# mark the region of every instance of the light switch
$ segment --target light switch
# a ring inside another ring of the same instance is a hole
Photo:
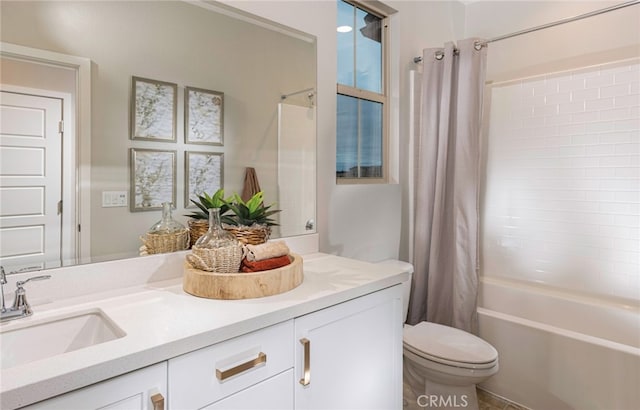
[[[127,207],[127,191],[102,191],[102,207]]]

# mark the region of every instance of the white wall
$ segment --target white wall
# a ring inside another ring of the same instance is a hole
[[[226,3],[243,10],[317,36],[318,65],[318,170],[317,217],[321,251],[368,260],[379,260],[389,258],[407,258],[409,242],[407,212],[408,208],[407,159],[409,155],[408,124],[408,71],[417,67],[413,62],[413,57],[421,54],[422,48],[436,46],[457,37],[456,33],[462,32],[464,19],[464,8],[459,2],[403,1],[384,2],[399,12],[392,17],[392,41],[397,50],[394,57],[396,89],[391,91],[391,102],[396,105],[396,125],[391,134],[399,160],[393,165],[399,169],[396,184],[382,185],[337,186],[335,182],[336,118],[336,34],[335,30],[336,12],[336,1],[301,0],[297,1],[224,1]]]

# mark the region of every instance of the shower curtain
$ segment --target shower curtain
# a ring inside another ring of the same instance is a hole
[[[478,39],[467,39],[459,42],[456,50],[453,43],[447,43],[443,49],[424,49],[420,115],[420,133],[415,144],[415,222],[413,259],[414,271],[409,310],[408,324],[414,324],[425,320],[459,328],[473,333],[477,333],[478,212],[479,172],[481,107],[485,76],[486,47],[475,46]]]

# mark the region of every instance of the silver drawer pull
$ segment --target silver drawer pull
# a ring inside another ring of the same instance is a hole
[[[262,352],[259,352],[258,357],[238,365],[229,369],[223,371],[216,368],[216,377],[221,381],[236,375],[266,362],[267,358],[266,354]]]

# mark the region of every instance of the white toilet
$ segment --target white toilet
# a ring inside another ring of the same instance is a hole
[[[476,386],[498,372],[498,353],[494,347],[480,338],[462,330],[429,322],[421,322],[413,326],[405,325],[403,331],[403,371],[404,381],[411,389],[417,403],[410,403],[409,408],[454,409],[478,410]],[[403,284],[404,290],[403,298],[405,319],[407,315],[411,285],[411,278]],[[413,265],[397,261],[386,261],[381,263],[399,265],[413,275]]]

